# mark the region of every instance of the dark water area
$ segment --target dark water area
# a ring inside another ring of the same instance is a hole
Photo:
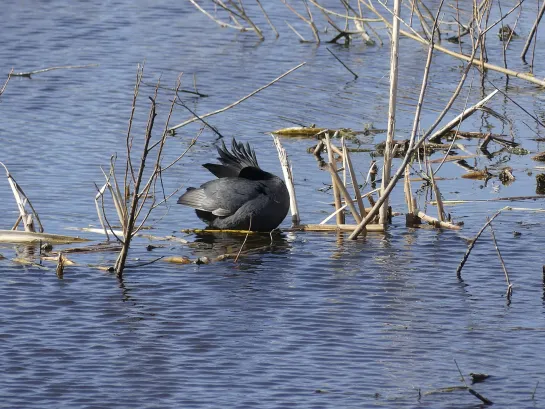
[[[545,213],[522,210],[505,211],[492,224],[514,288],[512,303],[505,302],[505,278],[488,230],[479,240],[458,280],[455,270],[471,239],[491,215],[504,206],[540,210],[544,199],[520,201],[484,201],[490,199],[535,195],[535,175],[545,170],[529,157],[545,148],[543,128],[507,98],[497,94],[488,106],[511,120],[511,126],[482,111],[463,122],[461,130],[504,134],[532,153],[520,156],[504,150],[490,159],[481,155],[467,162],[496,174],[505,166],[511,166],[517,181],[506,187],[495,177],[487,182],[460,178],[466,171],[450,161],[438,173],[441,192],[447,200],[482,200],[446,207],[454,220],[465,222],[461,231],[406,228],[404,216],[395,217],[391,229],[352,241],[342,235],[315,233],[283,233],[277,237],[250,236],[245,247],[261,249],[245,257],[205,265],[156,263],[127,270],[122,280],[93,266],[114,264],[115,253],[69,255],[78,265],[66,267],[63,281],[56,278],[55,264],[29,265],[14,261],[38,249],[2,244],[0,250],[0,408],[181,408],[397,407],[476,408],[481,402],[464,390],[426,394],[444,387],[462,386],[454,359],[464,373],[488,373],[492,377],[472,387],[500,407],[544,407],[545,291],[542,275]],[[263,28],[266,39],[260,43],[255,35],[219,27],[188,2],[156,1],[23,2],[8,0],[2,3],[0,74],[5,78],[12,67],[18,72],[58,66],[98,64],[90,68],[54,70],[27,78],[13,77],[0,99],[0,158],[31,199],[48,233],[80,235],[97,242],[105,237],[76,229],[99,225],[94,203],[95,183],[102,186],[111,155],[117,153],[122,162],[137,65],[145,61],[145,74],[133,126],[137,146],[144,134],[149,100],[159,77],[163,86],[171,88],[182,71],[182,88],[193,89],[194,78],[203,98],[181,93],[187,106],[201,115],[229,105],[302,62],[306,65],[243,103],[207,120],[223,134],[254,145],[261,167],[282,174],[269,131],[298,124],[361,130],[368,126],[387,128],[389,53],[387,30],[378,30],[385,46],[300,43],[284,19],[310,40],[312,32],[279,1],[264,4],[281,34],[277,40],[253,4],[246,6]],[[190,243],[152,241],[163,246],[147,252],[148,239],[136,238],[128,258],[131,266],[163,256],[211,257],[238,251],[245,237],[226,234],[201,236],[180,231],[203,226],[192,211],[170,201],[152,215],[150,235],[183,237]],[[314,139],[281,139],[292,160],[302,222],[319,223],[330,211],[331,193],[322,189],[331,180],[307,151]],[[491,82],[533,115],[545,122],[545,100],[542,88],[489,70],[482,88],[480,74],[473,70],[447,121],[494,90]],[[402,38],[396,140],[409,137],[427,50],[410,39]],[[211,176],[199,165],[215,158],[216,134],[206,129],[188,155],[162,177],[166,192],[206,182]],[[460,62],[445,54],[435,54],[421,127],[427,129],[448,101],[462,70]],[[515,29],[519,33],[506,52],[510,69],[528,71],[518,57],[535,18],[538,2],[528,0]],[[202,126],[195,123],[181,129],[167,144],[165,164],[182,154]],[[19,215],[6,179],[0,186],[0,229],[10,229]],[[503,65],[502,44],[493,28],[486,43],[491,64]],[[158,99],[157,133],[163,128],[173,92],[161,88]],[[538,29],[534,74],[543,79],[544,29]],[[428,190],[417,183],[412,184],[422,208],[435,217]],[[374,157],[366,152],[351,155],[358,172],[365,176]],[[402,188],[398,187],[390,200],[394,211],[405,212]],[[360,137],[361,148],[371,148],[386,137],[381,134]],[[478,153],[479,140],[462,140],[461,155]],[[170,125],[183,122],[191,115],[179,105],[174,111]],[[327,46],[360,76],[357,81],[326,51]],[[318,10],[313,10],[321,32],[327,25]],[[342,13],[340,1],[321,2]],[[504,13],[517,2],[501,2]],[[449,8],[443,19],[451,21],[455,13]],[[505,20],[513,27],[517,12]],[[330,26],[323,41],[335,35]],[[489,21],[500,16],[495,6]],[[442,42],[455,52],[459,45]],[[438,2],[428,2],[433,11]]]

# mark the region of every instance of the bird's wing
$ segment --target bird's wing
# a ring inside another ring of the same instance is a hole
[[[238,178],[227,177],[210,181],[204,184],[199,188],[188,189],[178,200],[178,203],[192,207],[199,210],[210,212],[217,216],[224,217],[232,215],[243,205],[265,193],[265,188],[261,182]]]

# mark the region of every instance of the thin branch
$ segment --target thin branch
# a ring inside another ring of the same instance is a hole
[[[272,81],[249,94],[233,103],[221,109],[200,116],[201,119],[223,112],[237,105],[261,91],[270,86],[284,77],[306,64],[305,61],[291,69],[286,72]],[[187,125],[200,119],[195,117],[194,117],[188,120],[170,128],[169,127],[169,132],[175,131],[175,130]]]
[[[86,65],[66,66],[49,67],[44,69],[26,72],[11,73],[11,76],[17,76],[31,78],[32,75],[60,69],[78,69],[85,68],[96,67],[99,65],[97,64],[90,64]]]
[[[471,241],[458,267],[457,266],[456,274],[459,280],[461,277],[461,272],[476,242],[480,236],[484,231],[489,224],[504,210],[509,208],[505,207],[496,212],[491,218],[487,218],[487,221],[481,229],[477,234]]]
[[[10,80],[14,70],[13,67],[8,75],[8,77],[3,86],[1,90],[0,91],[0,97],[3,94],[6,88],[6,87]]]

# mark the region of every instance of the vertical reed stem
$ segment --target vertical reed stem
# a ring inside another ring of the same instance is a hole
[[[381,196],[386,194],[385,191],[390,181],[391,173],[392,153],[395,128],[395,120],[398,74],[398,59],[399,33],[400,29],[399,16],[401,0],[395,0],[393,10],[394,15],[392,29],[391,53],[390,68],[390,92],[387,136],[385,148],[383,174],[381,188]],[[380,210],[380,223],[385,224],[388,220],[388,198],[385,198],[384,202]]]

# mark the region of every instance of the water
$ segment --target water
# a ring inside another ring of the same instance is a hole
[[[264,248],[243,258],[204,265],[176,265],[159,262],[126,271],[123,281],[90,265],[112,265],[115,253],[69,255],[78,265],[67,267],[63,280],[57,280],[52,262],[40,266],[19,264],[12,259],[36,250],[2,244],[0,255],[0,363],[4,373],[0,382],[0,408],[185,407],[344,407],[476,407],[480,402],[465,391],[426,395],[428,391],[461,385],[454,358],[464,372],[486,372],[492,377],[473,387],[500,407],[541,407],[544,398],[541,386],[531,400],[536,381],[545,382],[543,366],[545,294],[542,278],[543,214],[524,211],[504,212],[493,226],[514,287],[512,304],[506,305],[504,276],[488,231],[478,241],[458,281],[455,271],[468,243],[489,216],[505,205],[540,208],[540,200],[519,202],[479,202],[446,208],[456,221],[466,222],[461,232],[406,229],[401,215],[387,234],[372,234],[355,242],[331,234],[287,233],[274,239],[250,237],[245,248]],[[194,75],[203,99],[184,95],[187,105],[201,114],[225,107],[305,60],[304,67],[236,107],[208,119],[224,135],[254,144],[262,168],[281,173],[268,131],[298,123],[359,130],[371,123],[377,128],[386,128],[389,50],[355,43],[350,47],[326,45],[361,76],[357,81],[321,46],[300,43],[282,21],[287,20],[310,40],[311,32],[280,3],[266,5],[282,36],[276,40],[264,23],[266,42],[259,43],[253,35],[217,27],[190,4],[167,2],[6,2],[4,2],[0,72],[35,70],[52,66],[98,64],[93,68],[51,71],[28,78],[13,78],[0,100],[0,157],[37,207],[47,232],[82,235],[99,242],[101,236],[67,229],[98,225],[93,198],[103,179],[100,167],[108,168],[110,155],[117,153],[122,161],[137,64],[145,61],[145,83],[172,87],[181,71],[184,88],[191,89]],[[179,233],[180,229],[202,226],[194,214],[170,201],[168,209],[159,208],[153,217],[154,236],[177,235],[192,243],[154,242],[165,246],[147,252],[148,239],[135,240],[128,265],[148,262],[159,256],[211,256],[239,250],[243,237],[225,235],[213,237]],[[535,194],[535,174],[541,171],[528,155],[516,156],[505,152],[489,160],[481,156],[467,162],[497,172],[508,159],[517,180],[511,185],[461,179],[464,170],[450,162],[443,165],[439,187],[446,199],[484,199]],[[331,195],[318,190],[330,180],[306,150],[314,141],[302,139],[282,139],[294,163],[299,204],[304,222],[318,222],[328,214]],[[406,138],[411,128],[426,49],[403,38],[397,139]],[[217,136],[207,129],[189,154],[164,177],[165,191],[201,183],[210,178],[199,164],[210,161]],[[436,55],[422,125],[426,129],[443,108],[458,80],[460,67],[450,56]],[[541,127],[509,101],[497,96],[489,106],[511,119],[514,139],[533,153],[543,150]],[[543,121],[544,101],[541,89],[511,78],[508,95]],[[514,41],[507,55],[511,69],[527,69],[517,58],[534,19],[536,2],[529,2],[515,30],[524,36]],[[509,133],[511,128],[484,112],[464,121],[463,130]],[[7,183],[0,187],[0,228],[11,228],[18,214]],[[169,140],[166,161],[181,154],[201,126],[193,123]],[[143,137],[151,86],[143,86],[134,124],[135,137]],[[494,90],[488,82],[482,91],[479,74],[473,73],[469,105]],[[172,93],[160,89],[156,132],[162,128]],[[488,50],[491,62],[501,65],[500,44],[492,30]],[[352,155],[358,171],[365,175],[372,159],[368,152]],[[191,114],[176,106],[171,123],[183,122]],[[400,188],[391,199],[395,211],[405,211]],[[505,77],[489,71],[487,79],[505,88]],[[361,137],[363,147],[371,147],[385,137]],[[478,141],[462,141],[467,151],[477,152]],[[539,31],[536,55],[543,53],[543,30]],[[536,56],[535,76],[543,77],[545,70]],[[463,108],[467,86],[451,115]],[[416,192],[423,208],[427,191]],[[336,0],[328,4],[339,11]]]

